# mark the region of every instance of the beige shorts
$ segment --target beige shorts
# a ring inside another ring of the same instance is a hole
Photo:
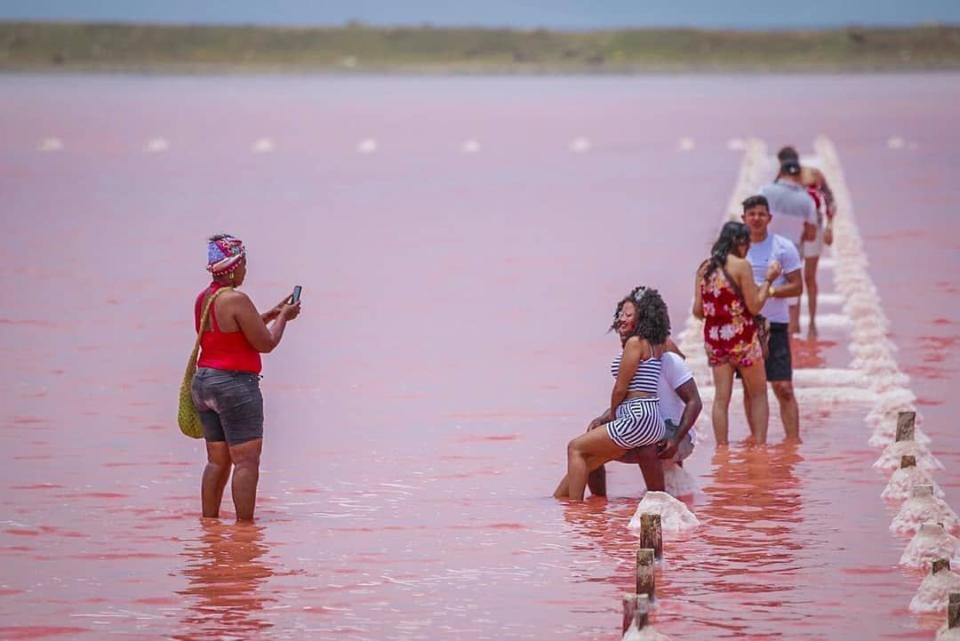
[[[818,225],[815,239],[812,241],[803,241],[800,248],[800,255],[802,259],[809,258],[819,257],[821,254],[823,246],[823,227]]]

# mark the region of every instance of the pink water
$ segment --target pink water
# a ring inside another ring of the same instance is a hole
[[[605,78],[216,78],[7,76],[0,79],[0,328],[0,556],[0,638],[249,639],[617,639],[621,593],[631,588],[636,540],[625,527],[640,493],[640,475],[626,466],[610,470],[611,499],[568,507],[548,497],[564,468],[564,445],[607,403],[615,338],[604,333],[617,297],[639,282],[662,289],[678,332],[688,314],[692,280],[732,190],[741,156],[726,141],[750,135],[807,148],[815,135],[826,132],[837,145],[902,369],[911,374],[935,453],[948,468],[936,475],[955,509],[960,489],[956,381],[960,335],[960,226],[955,212],[960,75],[913,76]],[[879,499],[887,477],[873,470],[863,405],[802,406],[804,445],[758,452],[735,446],[721,455],[704,443],[688,463],[704,491],[690,503],[704,527],[668,546],[658,581],[657,629],[680,639],[931,639],[940,617],[915,617],[906,610],[921,574],[896,567],[906,541],[887,533],[895,508]],[[202,522],[197,512],[202,446],[179,435],[173,420],[176,391],[191,341],[191,300],[204,283],[204,236],[221,229],[246,239],[251,255],[247,291],[263,307],[274,303],[296,283],[304,285],[304,310],[265,367],[266,438],[256,527]],[[851,358],[838,336],[825,332],[823,345],[802,347],[806,365],[845,367]],[[144,154],[144,144],[158,135],[170,141],[166,154]],[[64,142],[58,153],[37,153],[37,141],[54,135]],[[250,146],[264,136],[276,142],[273,154],[252,154]],[[579,135],[592,141],[586,154],[568,150]],[[378,140],[376,154],[354,151],[366,137]],[[466,139],[480,141],[479,154],[459,153]],[[697,141],[692,152],[676,150],[682,136]],[[904,148],[888,149],[890,136],[903,137]],[[747,433],[736,414],[734,436]]]

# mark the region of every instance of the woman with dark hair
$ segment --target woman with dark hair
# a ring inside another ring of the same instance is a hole
[[[739,371],[751,404],[748,415],[752,437],[758,445],[766,442],[769,409],[766,394],[766,375],[755,315],[759,313],[769,294],[771,284],[780,273],[780,265],[774,261],[769,267],[763,287],[755,284],[751,265],[745,258],[750,245],[750,229],[741,222],[726,222],[713,246],[710,257],[697,271],[693,315],[704,320],[704,342],[709,364],[712,368],[715,390],[712,412],[712,421],[717,445],[728,445],[728,412],[735,372]]]
[[[604,424],[604,429],[591,429],[568,443],[568,469],[553,495],[557,497],[582,502],[589,473],[609,461],[620,458],[628,451],[637,448],[639,463],[648,491],[664,491],[663,472],[655,445],[664,438],[665,427],[660,413],[657,393],[661,369],[661,357],[670,329],[666,305],[656,290],[639,288],[618,303],[611,329],[617,331],[623,349],[611,363],[611,373],[615,379],[609,409],[595,421]]]
[[[247,295],[237,290],[245,281],[247,260],[244,245],[239,239],[223,234],[210,237],[208,244],[208,268],[213,280],[197,297],[195,305],[195,325],[200,337],[201,349],[191,389],[191,394],[201,420],[207,451],[207,463],[202,476],[201,495],[203,517],[218,517],[224,489],[233,467],[232,494],[238,522],[253,520],[263,433],[263,401],[259,385],[262,353],[270,353],[281,341],[286,323],[299,315],[300,303],[289,304],[289,297],[264,314],[259,313]],[[200,327],[203,311],[209,304],[210,310],[205,327]]]

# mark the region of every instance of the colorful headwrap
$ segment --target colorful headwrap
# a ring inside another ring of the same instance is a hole
[[[208,242],[208,264],[207,269],[211,274],[216,275],[228,273],[237,267],[245,255],[245,248],[241,240],[229,235],[224,235]]]

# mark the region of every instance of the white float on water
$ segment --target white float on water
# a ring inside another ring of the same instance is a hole
[[[261,138],[254,142],[250,150],[254,153],[270,153],[275,151],[276,146],[273,140],[267,137],[268,138]]]
[[[949,534],[938,522],[925,522],[920,525],[916,533],[906,547],[898,564],[909,567],[927,567],[935,560],[943,558],[952,560],[960,557],[960,540]]]
[[[641,515],[646,514],[658,514],[661,519],[661,532],[677,533],[698,527],[700,523],[696,516],[690,511],[684,503],[664,492],[648,491],[638,506],[628,525],[632,529],[639,529],[641,525]]]
[[[572,140],[569,146],[571,151],[578,153],[583,153],[589,151],[591,148],[591,143],[589,139],[581,136],[576,138]]]
[[[480,148],[480,145],[478,141],[474,139],[470,139],[462,143],[461,149],[462,153],[471,154],[479,152]]]
[[[61,139],[54,137],[47,137],[40,141],[37,146],[37,150],[41,152],[54,152],[64,150],[64,145]]]
[[[921,529],[922,524],[931,522],[941,524],[947,531],[951,531],[960,526],[960,520],[952,509],[941,499],[934,496],[931,485],[913,485],[911,497],[902,504],[899,512],[894,518],[889,528],[892,534],[913,534]]]
[[[148,153],[159,153],[166,152],[170,147],[169,141],[161,137],[157,137],[148,141],[143,150]]]
[[[692,151],[695,147],[695,139],[688,137],[682,137],[678,142],[678,150],[684,152]]]
[[[358,143],[356,147],[356,152],[363,154],[368,154],[375,153],[378,149],[378,144],[376,140],[372,138],[366,138]]]

